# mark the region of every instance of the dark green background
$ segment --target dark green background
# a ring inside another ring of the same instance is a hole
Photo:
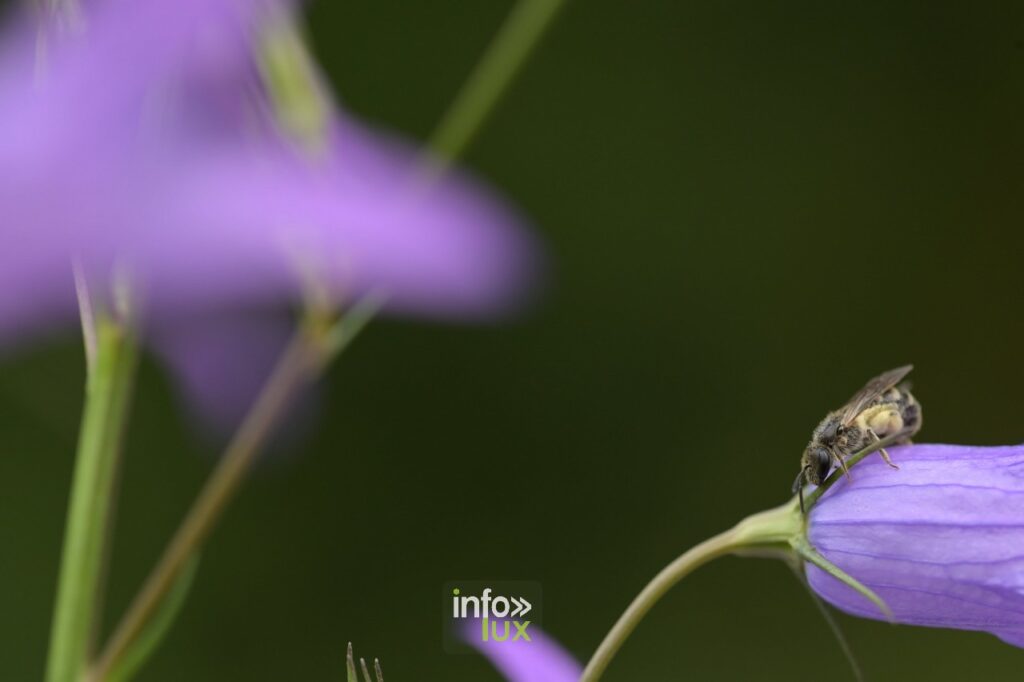
[[[913,361],[916,392],[926,409],[922,441],[997,444],[1024,441],[1021,179],[1024,108],[1024,7],[991,3],[642,2],[572,2],[465,159],[530,213],[549,247],[555,274],[541,306],[508,326],[464,328],[400,321],[378,322],[330,372],[324,415],[302,450],[263,464],[216,532],[181,620],[141,680],[342,680],[345,641],[383,659],[388,681],[497,679],[484,661],[441,652],[439,586],[455,578],[523,578],[543,581],[547,628],[584,659],[644,582],[682,550],[748,514],[784,501],[811,427],[872,374]],[[72,337],[7,360],[0,371],[0,678],[38,680],[45,651],[83,378],[81,351]],[[700,570],[661,603],[614,662],[607,680],[850,679],[838,649],[806,595],[781,563],[728,558]],[[341,97],[359,115],[418,138],[427,135],[505,15],[509,2],[323,2],[309,13],[315,44]],[[213,452],[196,441],[160,369],[148,360],[142,370],[123,479],[108,621],[123,608],[211,467]],[[870,679],[1019,679],[1024,653],[984,634],[895,627],[840,617]]]

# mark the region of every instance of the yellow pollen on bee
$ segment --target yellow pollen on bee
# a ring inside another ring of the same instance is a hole
[[[894,407],[887,405],[881,405],[869,409],[862,413],[858,421],[863,420],[864,425],[871,429],[877,436],[881,438],[898,431],[902,430],[904,425],[902,417],[899,411]]]

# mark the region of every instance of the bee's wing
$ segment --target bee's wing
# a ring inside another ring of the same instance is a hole
[[[877,397],[898,383],[913,369],[913,365],[907,365],[886,372],[872,379],[857,393],[851,399],[840,411],[840,421],[844,426],[848,425]]]

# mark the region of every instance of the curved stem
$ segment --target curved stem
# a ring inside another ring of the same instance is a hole
[[[654,605],[671,588],[695,569],[715,558],[742,550],[770,550],[769,556],[784,551],[793,536],[801,531],[803,522],[796,496],[779,507],[749,516],[732,528],[708,539],[690,549],[667,566],[652,579],[632,602],[605,637],[587,665],[581,677],[581,682],[594,682],[600,678],[621,646]]]
[[[706,540],[687,551],[659,572],[634,599],[605,637],[587,665],[581,677],[581,682],[594,682],[601,677],[614,656],[639,623],[666,592],[695,569],[711,560],[729,553],[738,547],[736,529],[734,528]]]

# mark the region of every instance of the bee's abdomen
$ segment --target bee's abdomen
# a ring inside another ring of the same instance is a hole
[[[915,432],[921,427],[921,410],[919,404],[909,390],[898,387],[894,387],[875,400],[871,406],[861,413],[860,418],[875,431],[879,437],[884,437],[898,431],[909,429]]]
[[[904,422],[906,427],[916,429],[920,428],[922,417],[920,405],[909,391],[901,391],[901,396],[897,403],[900,407]]]

